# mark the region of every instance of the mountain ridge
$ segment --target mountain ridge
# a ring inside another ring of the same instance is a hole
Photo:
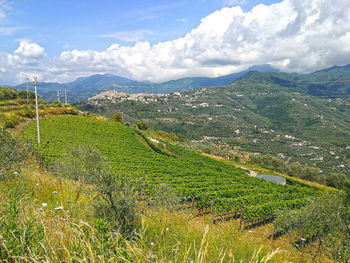
[[[243,77],[251,72],[267,73],[268,78],[281,86],[290,85],[297,81],[299,86],[303,83],[307,86],[313,84],[309,89],[309,93],[315,95],[326,96],[321,89],[335,90],[331,96],[350,95],[350,84],[345,90],[336,83],[324,85],[316,85],[317,80],[332,82],[341,80],[350,82],[350,77],[345,76],[342,72],[350,70],[350,64],[342,66],[335,66],[321,70],[306,74],[289,73],[281,72],[268,64],[253,66],[244,71],[212,78],[206,77],[187,77],[168,81],[161,83],[140,82],[123,77],[110,74],[96,74],[86,77],[80,77],[73,81],[66,83],[47,83],[43,82],[38,87],[38,91],[42,98],[48,101],[53,101],[57,99],[57,91],[61,91],[61,101],[63,101],[63,91],[66,90],[68,94],[68,102],[73,103],[85,100],[104,91],[115,89],[119,92],[134,93],[153,93],[160,94],[176,92],[183,92],[204,87],[210,87],[227,85]],[[27,83],[17,84],[14,88],[22,90],[26,89]]]
[[[199,88],[206,86],[215,86],[226,85],[230,83],[252,70],[258,70],[266,72],[277,72],[278,70],[267,64],[253,66],[244,71],[213,78],[205,77],[189,77],[172,80],[161,83],[140,82],[123,77],[110,74],[96,74],[86,77],[80,77],[73,81],[66,83],[49,83],[43,82],[38,86],[38,90],[42,98],[48,101],[52,101],[57,99],[57,91],[60,90],[61,92],[65,90],[69,93],[69,102],[72,103],[81,101],[98,94],[99,93],[108,90],[114,89],[120,92],[135,93],[163,93],[182,92]],[[25,91],[27,83],[23,83],[12,87]],[[60,100],[64,100],[62,96]]]

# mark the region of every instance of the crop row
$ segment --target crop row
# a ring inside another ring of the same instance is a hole
[[[43,157],[45,162],[50,165],[61,158],[72,147],[84,144],[88,144],[97,148],[109,161],[116,172],[132,180],[141,179],[148,185],[148,192],[152,193],[152,189],[162,183],[170,184],[178,194],[182,196],[184,201],[195,198],[198,207],[209,207],[214,199],[215,211],[227,211],[240,208],[244,205],[247,212],[243,215],[247,218],[262,217],[275,209],[299,207],[307,196],[313,196],[319,193],[319,189],[294,182],[290,185],[282,186],[247,176],[246,171],[187,150],[176,145],[166,144],[167,151],[170,155],[161,154],[161,151],[155,151],[157,144],[147,147],[148,141],[143,141],[138,131],[120,124],[79,116],[59,116],[41,120],[42,145],[39,147],[36,143],[36,132],[34,122],[24,128],[26,137]]]

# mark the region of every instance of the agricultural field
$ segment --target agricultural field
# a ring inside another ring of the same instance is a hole
[[[88,117],[67,115],[51,117],[41,120],[41,131],[42,143],[40,147],[36,144],[36,128],[34,122],[24,128],[25,137],[32,144],[48,166],[52,165],[74,146],[87,145],[97,148],[109,161],[119,175],[137,181],[143,181],[147,187],[146,193],[151,196],[156,186],[166,183],[170,185],[181,198],[183,202],[195,201],[197,208],[203,208],[214,207],[215,213],[239,210],[244,206],[244,220],[262,219],[271,216],[276,209],[297,209],[303,205],[307,197],[317,196],[322,190],[288,179],[285,186],[279,185],[248,176],[247,171],[184,149],[179,146],[160,141],[151,140],[138,130],[114,122]]]
[[[0,126],[6,128],[13,128],[17,125],[24,122],[32,120],[35,116],[35,96],[33,92],[29,92],[17,90],[12,88],[6,88],[0,87]],[[59,103],[49,103],[45,101],[40,99],[39,102],[39,115],[42,117],[55,115],[70,114],[78,114],[79,112],[76,108],[72,106]]]

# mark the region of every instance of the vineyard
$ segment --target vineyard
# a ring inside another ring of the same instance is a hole
[[[315,196],[321,191],[317,188],[305,185],[295,181],[288,180],[285,186],[279,185],[248,176],[246,171],[184,149],[178,146],[161,142],[157,144],[152,142],[143,136],[139,131],[114,122],[99,120],[91,117],[71,116],[57,116],[41,120],[42,145],[39,147],[36,143],[36,128],[34,122],[24,128],[25,136],[41,155],[45,163],[50,166],[58,159],[71,147],[86,144],[97,148],[103,155],[107,157],[113,167],[120,175],[133,179],[141,179],[145,181],[150,195],[154,187],[161,183],[169,183],[184,202],[195,201],[197,207],[201,209],[213,207],[211,213],[219,214],[231,211],[240,211],[244,206],[243,220],[258,220],[271,217],[275,210],[284,208],[297,209],[304,205],[306,197]]]

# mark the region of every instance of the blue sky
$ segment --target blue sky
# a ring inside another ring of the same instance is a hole
[[[54,81],[65,82],[80,77],[98,73],[109,73],[138,80],[144,80],[158,82],[189,76],[208,76],[213,77],[240,71],[257,64],[268,64],[287,72],[308,72],[336,64],[341,65],[350,63],[350,5],[348,0],[263,0],[179,0],[175,1],[161,0],[100,1],[94,0],[27,0],[9,12],[1,13],[7,6],[3,4],[9,0],[0,0],[0,83],[18,83],[35,74],[45,81]],[[10,0],[12,6],[23,0]]]
[[[101,1],[95,0],[28,0],[7,13],[6,26],[17,29],[13,34],[2,36],[1,51],[10,52],[17,48],[19,40],[30,40],[44,46],[46,51],[49,55],[56,55],[67,49],[84,49],[103,50],[113,43],[120,43],[124,45],[128,45],[141,40],[146,40],[153,44],[160,41],[172,40],[184,35],[197,26],[202,18],[226,6],[240,5],[246,12],[259,3],[269,4],[281,1],[275,0],[256,1],[258,0],[240,1],[208,0],[180,0],[176,1],[162,0],[121,0],[105,0]]]

